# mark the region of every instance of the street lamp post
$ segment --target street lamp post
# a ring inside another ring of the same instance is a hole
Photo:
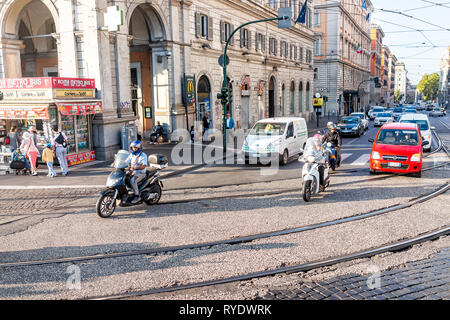
[[[278,20],[287,20],[291,17],[283,15],[279,17],[259,20],[248,22],[241,25],[234,30],[229,37],[226,42],[224,50],[222,67],[223,69],[223,85],[221,91],[221,93],[217,95],[217,98],[220,99],[223,107],[223,149],[225,154],[227,150],[226,145],[226,122],[227,108],[226,106],[229,102],[229,94],[227,84],[227,79],[226,66],[228,62],[227,56],[227,52],[228,46],[232,38],[237,31],[244,27],[248,25],[257,23],[273,21]]]

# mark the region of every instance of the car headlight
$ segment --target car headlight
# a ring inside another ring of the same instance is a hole
[[[413,154],[411,157],[410,161],[413,162],[419,162],[421,161],[421,157],[420,153],[416,153],[418,154]]]
[[[353,127],[352,130],[357,130],[358,129],[357,125],[356,127]]]
[[[378,152],[374,151],[372,153],[372,159],[375,160],[380,160],[381,158],[380,154]]]

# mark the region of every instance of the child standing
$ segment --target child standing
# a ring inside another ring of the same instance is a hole
[[[47,164],[49,171],[48,175],[46,176],[52,177],[56,176],[56,174],[53,168],[54,152],[53,154],[52,146],[49,142],[48,144],[47,142],[46,147],[43,152],[42,159]]]

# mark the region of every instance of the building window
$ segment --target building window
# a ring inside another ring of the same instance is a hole
[[[275,38],[269,38],[269,53],[272,55],[277,55],[277,42]]]
[[[200,36],[206,38],[208,34],[208,17],[205,15],[200,15]]]
[[[241,48],[244,47],[248,49],[249,49],[250,45],[250,34],[248,29],[245,28],[240,30],[240,44]]]
[[[314,19],[313,23],[314,27],[320,27],[320,12],[315,12],[314,15]]]
[[[195,15],[195,36],[198,38],[204,38],[208,40],[213,40],[213,19],[204,14],[196,12]]]
[[[281,106],[281,112],[280,112],[283,117],[285,114],[285,86],[286,85],[282,84],[282,94],[280,108]]]
[[[321,44],[322,38],[320,37],[315,41],[314,46],[314,55],[316,55],[316,56],[321,54]]]
[[[306,111],[309,111],[310,107],[310,100],[309,102],[310,96],[310,84],[311,83],[307,82],[306,89]]]
[[[317,80],[318,78],[318,68],[314,68],[314,80]]]
[[[300,81],[299,88],[298,108],[300,114],[301,113],[303,112],[303,82]]]

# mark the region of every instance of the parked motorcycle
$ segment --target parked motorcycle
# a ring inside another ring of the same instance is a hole
[[[141,200],[134,204],[130,201],[135,197],[130,184],[131,172],[126,161],[131,152],[125,150],[121,150],[116,154],[113,166],[114,170],[108,177],[106,184],[107,189],[101,192],[96,205],[96,210],[98,215],[103,218],[107,218],[113,214],[116,208],[117,199],[120,201],[119,206],[124,207],[138,205],[145,203],[151,205],[158,203],[162,193],[163,184],[159,177],[159,171],[167,167],[168,159],[163,155],[153,154],[148,157],[149,167],[146,171],[146,176],[138,184]]]
[[[324,148],[326,144],[322,145],[320,151],[317,150],[312,138],[308,138],[304,151],[303,157],[298,160],[305,163],[302,170],[303,192],[303,197],[304,201],[309,202],[312,196],[324,191],[327,186],[328,188],[330,181],[329,182],[328,164],[328,158]],[[320,186],[320,180],[319,165],[323,165],[324,169],[323,181],[324,181],[322,189]]]

